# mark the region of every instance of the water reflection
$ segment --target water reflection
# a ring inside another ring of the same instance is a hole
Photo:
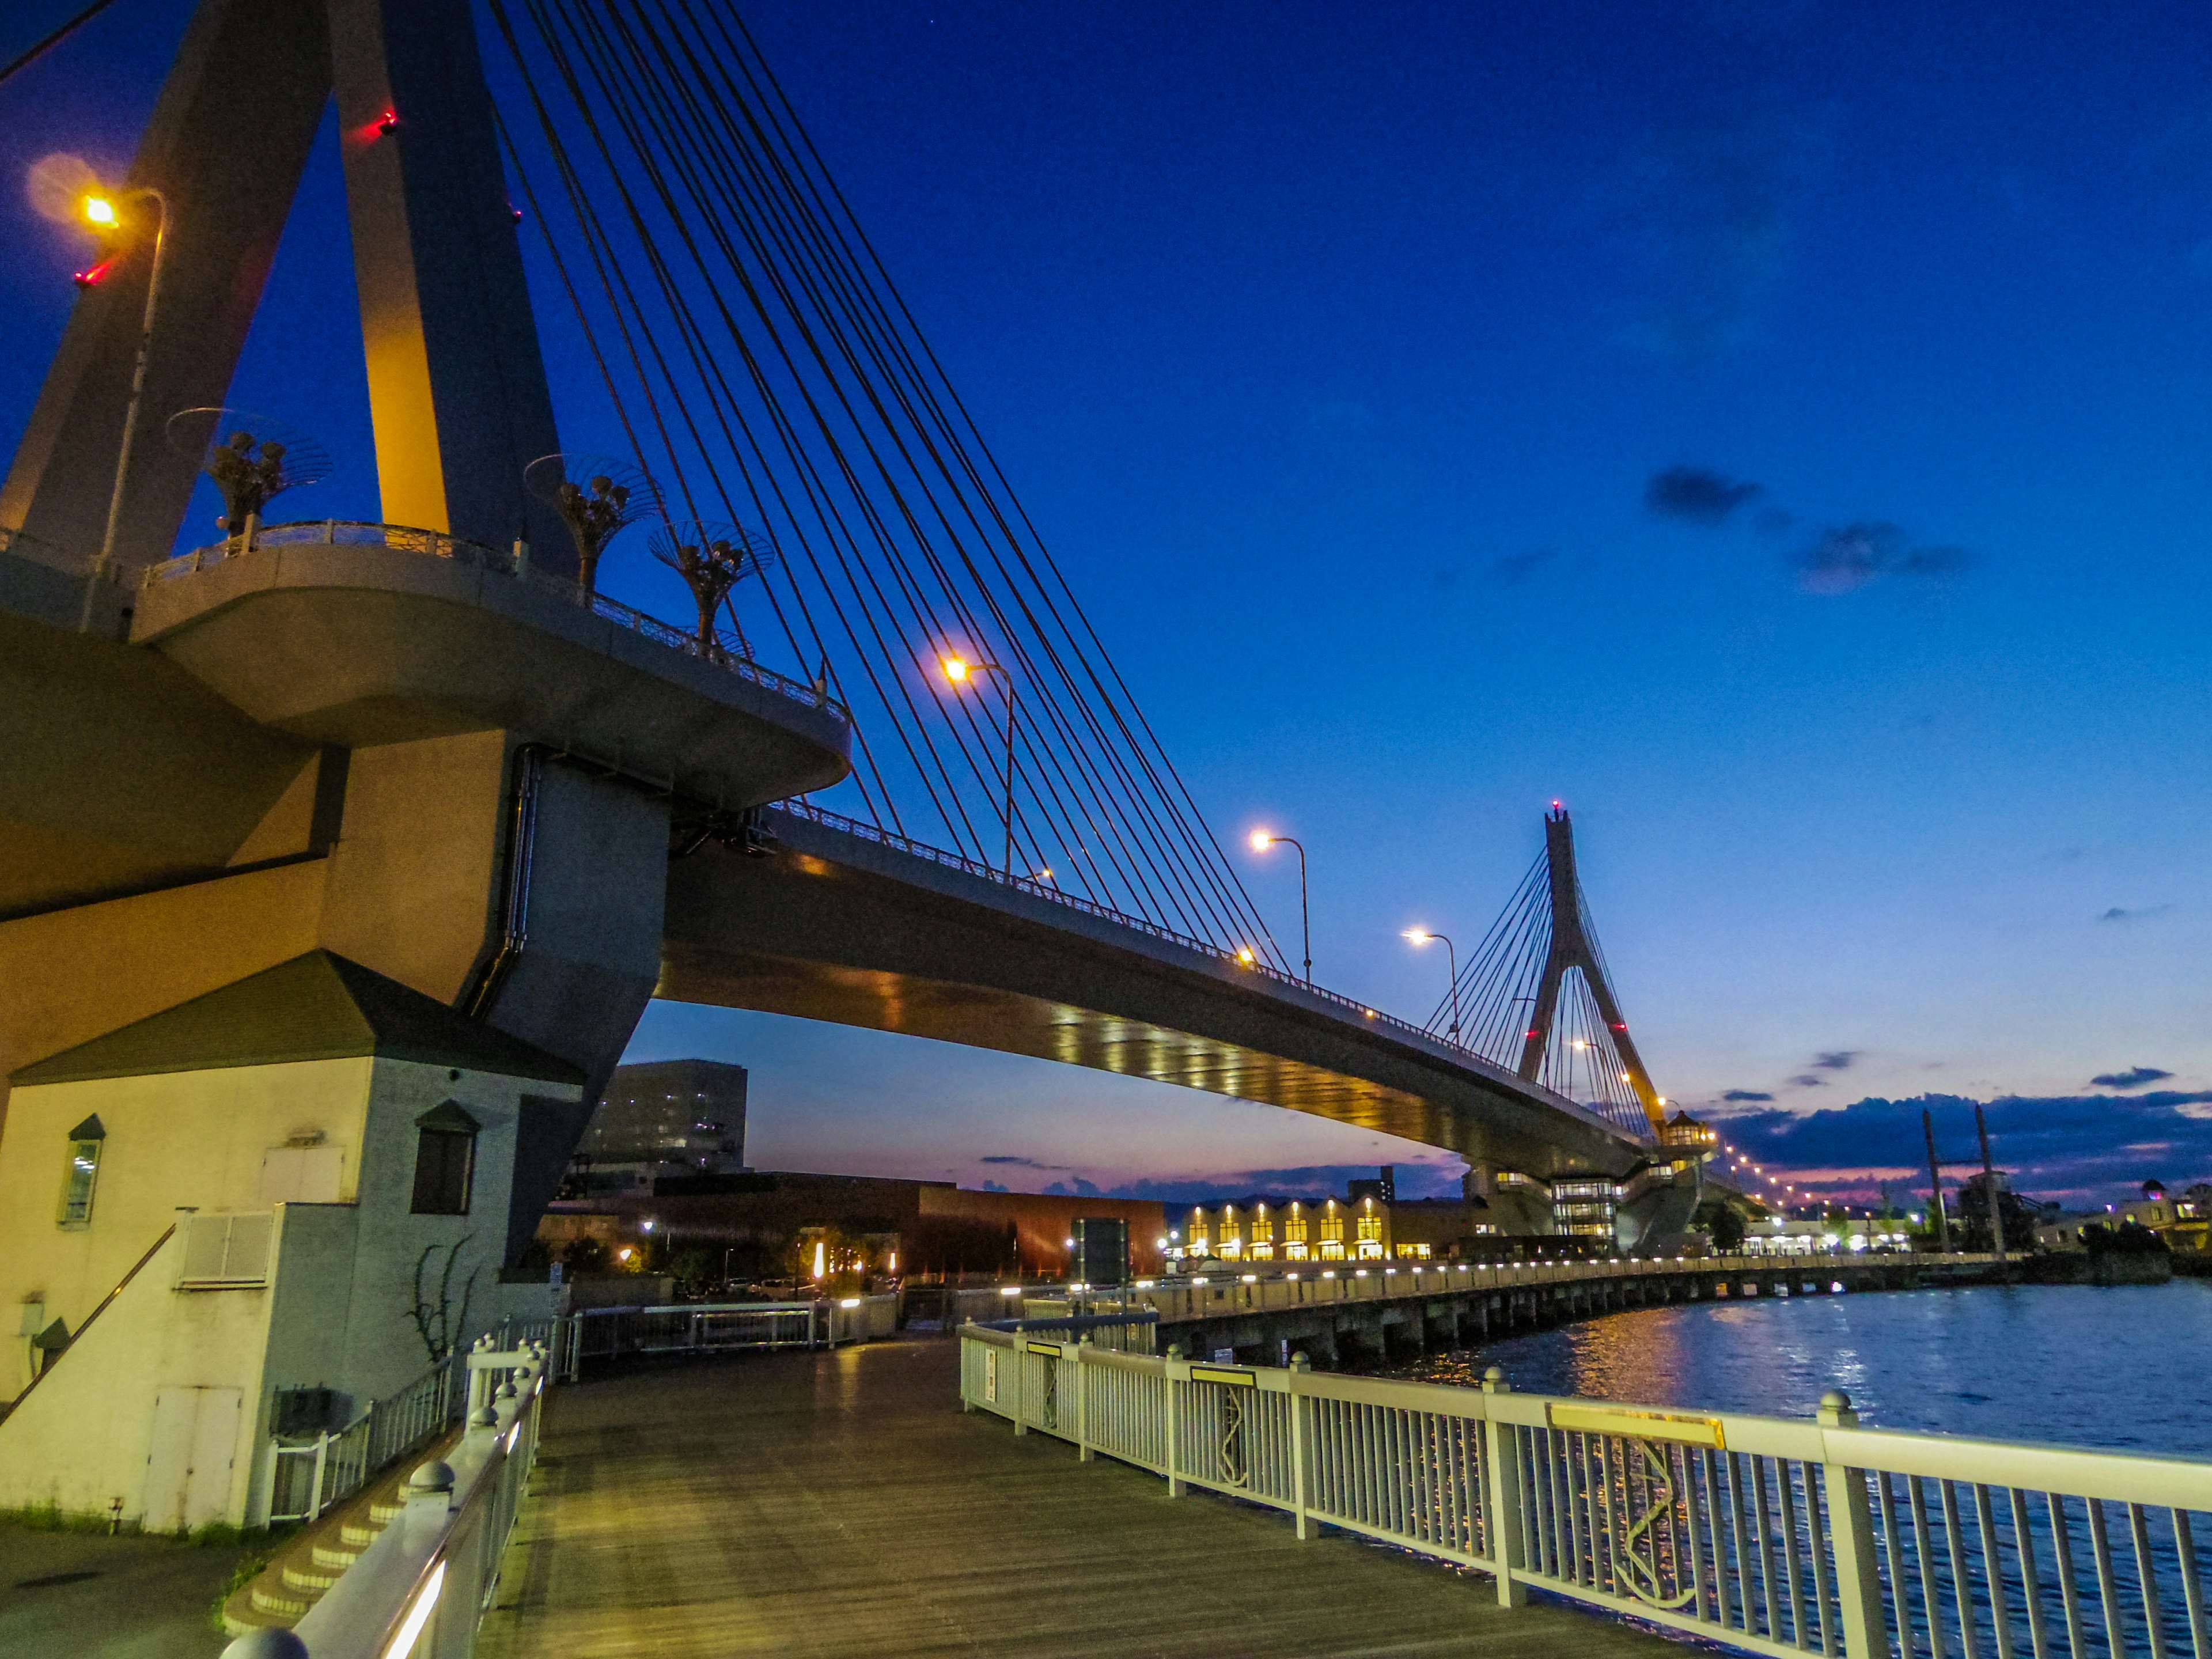
[[[1399,1375],[1473,1386],[1488,1364],[1499,1364],[1516,1389],[1652,1404],[1808,1416],[1826,1389],[1844,1388],[1869,1424],[2197,1456],[2212,1455],[2212,1283],[2179,1279],[2166,1285],[2118,1288],[2046,1286],[1938,1290],[1698,1304],[1627,1312],[1428,1359]]]

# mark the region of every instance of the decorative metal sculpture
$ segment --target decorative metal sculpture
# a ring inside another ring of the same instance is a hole
[[[1695,1583],[1682,1588],[1681,1562],[1662,1560],[1656,1528],[1673,1514],[1677,1497],[1671,1458],[1664,1446],[1644,1438],[1623,1439],[1622,1515],[1627,1521],[1617,1559],[1621,1588],[1639,1601],[1663,1609],[1686,1606],[1696,1595]],[[1625,1447],[1632,1445],[1640,1455],[1648,1476],[1642,1485],[1643,1507],[1640,1514],[1633,1514],[1633,1494],[1638,1483],[1626,1476]],[[1669,1595],[1663,1586],[1670,1580],[1679,1587]]]
[[[650,477],[638,467],[605,457],[553,454],[532,461],[525,474],[526,487],[555,507],[568,530],[577,551],[580,594],[587,605],[596,591],[597,570],[609,544],[623,527],[661,510],[661,495]]]
[[[655,557],[683,576],[697,607],[697,640],[701,653],[713,659],[727,651],[716,633],[715,622],[737,585],[747,575],[764,571],[775,561],[775,551],[764,538],[738,526],[724,524],[684,523],[666,525],[654,533],[651,544]],[[732,606],[730,613],[740,654],[749,654]]]
[[[194,408],[178,412],[167,422],[167,436],[173,447],[198,457],[201,469],[218,487],[227,508],[216,523],[227,536],[250,539],[276,497],[289,489],[322,481],[332,470],[331,459],[316,441],[270,418],[231,408]]]

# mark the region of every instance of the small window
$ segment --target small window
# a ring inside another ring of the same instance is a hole
[[[455,1102],[449,1100],[417,1119],[418,1138],[411,1213],[434,1215],[462,1215],[469,1212],[477,1134],[482,1126]]]
[[[58,1224],[64,1228],[82,1229],[90,1224],[98,1170],[106,1132],[96,1115],[87,1118],[70,1132],[67,1160]]]

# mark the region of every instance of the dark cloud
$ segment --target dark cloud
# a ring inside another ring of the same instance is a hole
[[[1546,546],[1521,553],[1504,556],[1494,561],[1492,568],[1498,579],[1509,586],[1519,586],[1540,568],[1559,557],[1560,550],[1555,546]]]
[[[1866,520],[1826,531],[1805,549],[1799,556],[1800,583],[1807,591],[1827,596],[1850,592],[1886,574],[1934,580],[1960,573],[1972,563],[1971,556],[1962,547],[1914,545],[1900,526],[1885,520]]]
[[[1824,1051],[1818,1054],[1811,1064],[1815,1070],[1843,1071],[1850,1067],[1859,1051]]]
[[[1760,485],[1753,482],[1733,479],[1716,471],[1680,464],[1652,475],[1644,493],[1646,507],[1654,516],[1715,527],[1724,523],[1741,507],[1765,492]]]
[[[1059,1173],[1067,1171],[1068,1166],[1045,1164],[1024,1156],[1009,1155],[987,1155],[977,1159],[981,1164],[990,1165],[1012,1166],[1037,1170]]]
[[[2212,1092],[2158,1091],[2130,1096],[2003,1097],[1984,1103],[1995,1159],[2024,1194],[2097,1206],[2130,1195],[2138,1182],[2155,1176],[2172,1188],[2212,1176]],[[1921,1111],[1931,1111],[1948,1184],[1980,1166],[1972,1098],[1929,1095],[1898,1102],[1877,1097],[1808,1112],[1771,1108],[1731,1115],[1725,1120],[1728,1139],[1752,1158],[1803,1187],[1825,1176],[1873,1196],[1868,1170],[1925,1170]],[[1925,1175],[1909,1178],[1924,1194]]]
[[[2123,1072],[2097,1075],[2091,1079],[2093,1086],[2122,1090],[2132,1090],[2171,1078],[2174,1074],[2166,1070],[2138,1065]]]
[[[1760,509],[1753,520],[1754,528],[1764,535],[1778,536],[1795,527],[1799,521],[1796,514],[1780,507],[1770,505]]]
[[[1790,1079],[1792,1085],[1799,1087],[1810,1087],[1826,1086],[1827,1079],[1808,1073],[1797,1075]]]
[[[2123,923],[2153,918],[2166,914],[2172,908],[2171,903],[2136,908],[2113,907],[2100,914],[2098,920],[2105,922]]]
[[[1103,1189],[1085,1178],[1077,1176],[1070,1182],[1055,1182],[1048,1184],[1042,1189],[1045,1194],[1056,1195],[1095,1196],[1103,1195]]]
[[[1744,1090],[1729,1090],[1722,1096],[1722,1100],[1731,1103],[1771,1103],[1776,1097],[1771,1093]]]

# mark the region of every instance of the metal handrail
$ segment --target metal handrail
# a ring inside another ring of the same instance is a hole
[[[955,852],[939,848],[870,823],[833,812],[794,797],[768,808],[957,871],[1120,926],[1205,956],[1237,970],[1300,992],[1402,1036],[1416,1038],[1466,1058],[1498,1065],[1492,1058],[1407,1021],[1258,961],[1248,961],[1224,947],[1079,896],[1053,884],[1015,875]],[[1646,1143],[1653,1138],[1646,1132],[1621,1131]]]
[[[1493,1367],[1480,1389],[1124,1354],[969,1325],[961,1330],[961,1406],[1166,1477],[1171,1495],[1197,1486],[1291,1513],[1301,1540],[1332,1526],[1486,1574],[1500,1603],[1518,1604],[1533,1588],[1775,1659],[1805,1654],[1863,1659],[1955,1653],[2207,1656],[2212,1646],[2197,1541],[2212,1512],[2212,1462],[1862,1426],[1847,1395],[1832,1390],[1811,1419],[1515,1393]]]
[[[696,635],[593,590],[587,594],[581,585],[531,567],[511,554],[448,533],[368,521],[327,520],[260,526],[251,538],[233,538],[148,567],[140,581],[148,589],[267,548],[293,545],[368,545],[436,557],[509,577],[577,605],[669,648],[714,665],[736,677],[802,703],[823,710],[850,724],[849,710],[828,693],[827,685],[798,679],[758,665],[730,635],[718,632],[711,644],[702,645]]]

